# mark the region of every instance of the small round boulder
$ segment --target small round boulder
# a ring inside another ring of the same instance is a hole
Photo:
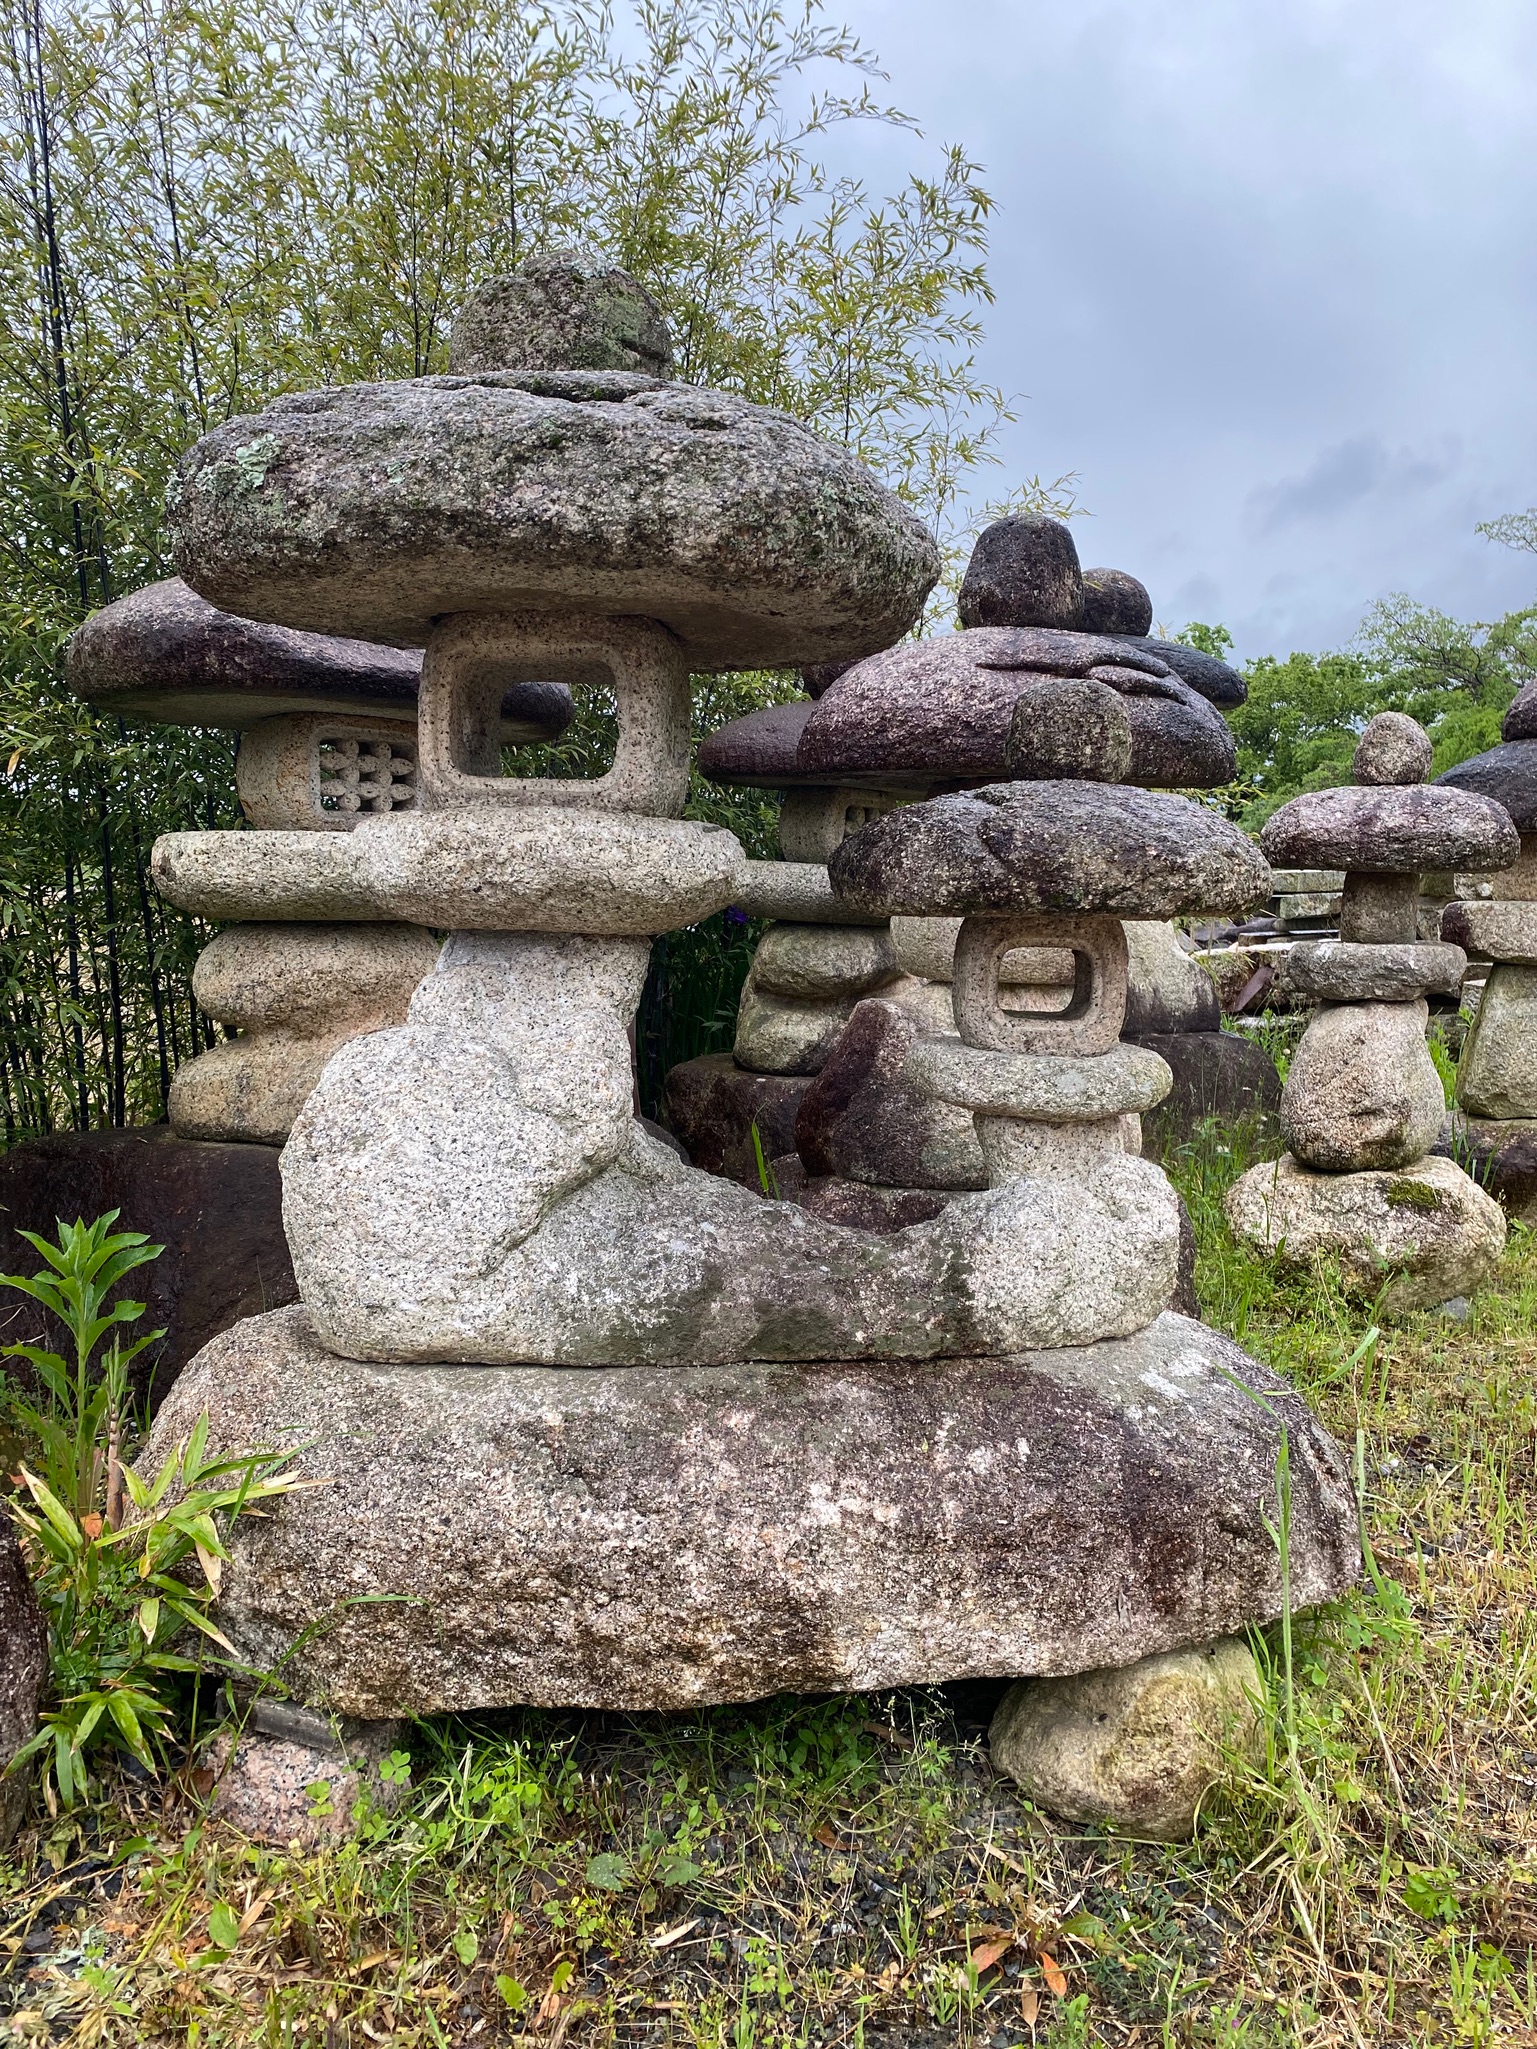
[[[1087,633],[1140,637],[1150,634],[1153,618],[1152,600],[1145,586],[1129,573],[1111,568],[1093,568],[1082,571],[1082,602],[1079,629]]]
[[[1052,780],[1074,778],[1107,783],[1123,783],[1129,779],[1133,756],[1133,734],[1121,695],[1107,684],[1088,678],[1045,683],[1022,694],[1017,702],[1005,745],[1008,774],[1016,780]]]
[[[672,342],[662,309],[650,293],[628,272],[584,251],[564,250],[530,258],[513,274],[489,280],[471,294],[451,328],[448,363],[452,372],[589,370],[637,372],[664,379],[672,370]]]
[[[1226,1752],[1247,1750],[1257,1741],[1263,1688],[1251,1650],[1233,1637],[1208,1647],[1146,1657],[1130,1667],[1019,1682],[1005,1695],[992,1721],[989,1739],[993,1765],[1016,1781],[1033,1800],[1067,1820],[1113,1827],[1133,1836],[1172,1842],[1192,1835],[1201,1802],[1222,1772]]]
[[[1061,780],[991,785],[891,811],[847,838],[829,859],[829,874],[837,896],[879,915],[1109,912],[1121,918],[1167,919],[1196,911],[1243,910],[1271,894],[1270,868],[1243,832],[1216,813],[1182,797],[1132,787]]]
[[[1352,776],[1357,785],[1409,786],[1424,783],[1432,763],[1432,747],[1428,735],[1416,721],[1400,712],[1388,711],[1375,715],[1363,729],[1352,758]]]
[[[1042,515],[1016,515],[995,522],[983,531],[973,549],[959,595],[958,613],[962,626],[1040,626],[1073,629],[1078,626],[1083,607],[1083,580],[1074,539],[1065,523]]]

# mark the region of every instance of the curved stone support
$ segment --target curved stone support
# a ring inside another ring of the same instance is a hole
[[[300,1288],[322,1342],[348,1357],[397,1361],[700,1364],[737,1359],[917,1357],[1087,1343],[1146,1327],[1174,1287],[1178,1252],[1178,1204],[1161,1171],[1122,1152],[1095,1161],[1083,1178],[1020,1179],[953,1203],[939,1218],[886,1237],[845,1229],[688,1167],[634,1121],[627,1029],[644,979],[648,949],[637,940],[457,933],[414,997],[407,1025],[343,1047],[304,1107],[284,1155],[285,1219]]]

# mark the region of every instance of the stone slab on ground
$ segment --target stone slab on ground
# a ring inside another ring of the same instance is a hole
[[[1168,1313],[1134,1337],[1073,1349],[933,1362],[606,1369],[378,1367],[335,1358],[318,1347],[302,1308],[250,1321],[212,1344],[183,1377],[146,1447],[149,1464],[206,1409],[211,1446],[296,1445],[299,1465],[331,1482],[236,1526],[218,1614],[243,1658],[284,1674],[299,1695],[336,1713],[374,1718],[521,1703],[654,1711],[795,1692],[889,1687],[989,1674],[1064,1674],[1203,1643],[1278,1614],[1282,1596],[1273,1525],[1281,1427],[1291,1442],[1291,1599],[1301,1609],[1338,1595],[1359,1571],[1356,1509],[1345,1457],[1293,1390],[1208,1327]]]
[[[1143,1156],[1159,1161],[1191,1137],[1200,1120],[1207,1117],[1275,1116],[1280,1109],[1281,1083],[1273,1059],[1259,1044],[1231,1032],[1129,1033],[1131,1041],[1161,1055],[1173,1073],[1173,1086],[1160,1104],[1142,1116]]]
[[[141,1231],[166,1248],[157,1262],[135,1271],[123,1293],[147,1304],[140,1331],[166,1327],[167,1339],[136,1362],[135,1393],[162,1398],[182,1366],[213,1337],[241,1319],[294,1302],[298,1293],[282,1225],[278,1150],[266,1145],[182,1140],[165,1125],[132,1129],[54,1134],[19,1145],[0,1158],[0,1272],[31,1274],[42,1264],[34,1249],[17,1235],[22,1228],[53,1237],[57,1219],[90,1221],[113,1208],[120,1212],[117,1229]],[[22,1340],[43,1321],[41,1309],[21,1295],[8,1295],[0,1305],[0,1343]]]

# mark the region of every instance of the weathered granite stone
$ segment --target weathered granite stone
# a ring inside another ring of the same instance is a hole
[[[1225,1769],[1225,1752],[1252,1750],[1258,1737],[1264,1689],[1248,1643],[1228,1637],[1205,1648],[1152,1655],[1132,1665],[1059,1678],[1025,1680],[1010,1689],[994,1715],[988,1741],[994,1766],[1015,1780],[1033,1802],[1070,1821],[1104,1825],[1147,1840],[1180,1841],[1192,1835],[1201,1802]]]
[[[267,1145],[198,1143],[177,1138],[164,1124],[145,1128],[55,1134],[22,1143],[0,1156],[0,1272],[31,1274],[41,1263],[20,1230],[53,1236],[57,1219],[93,1218],[116,1209],[120,1228],[141,1231],[165,1248],[157,1260],[134,1273],[131,1292],[147,1306],[140,1330],[166,1329],[166,1337],[129,1367],[135,1407],[160,1399],[188,1358],[239,1319],[293,1302],[298,1294],[282,1226],[278,1152]],[[0,1299],[0,1342],[36,1341],[60,1349],[65,1336],[29,1298],[7,1291]]]
[[[1005,746],[1005,759],[1009,777],[1018,780],[1054,780],[1076,778],[1099,782],[1124,783],[1130,778],[1133,753],[1132,729],[1120,694],[1104,682],[1083,678],[1042,685],[1023,693],[1016,703]]]
[[[1419,939],[1417,900],[1419,878],[1413,873],[1348,872],[1344,877],[1338,913],[1340,939],[1347,944],[1377,947],[1412,945]]]
[[[1458,1079],[1458,1098],[1463,1109],[1473,1116],[1506,1120],[1537,1118],[1537,967],[1498,962],[1488,977],[1475,1019],[1464,1046]]]
[[[776,833],[782,858],[791,862],[824,864],[843,839],[900,800],[877,791],[819,786],[788,787],[782,794]]]
[[[1281,962],[1280,975],[1288,991],[1296,996],[1335,1003],[1409,1002],[1431,993],[1457,994],[1467,965],[1467,955],[1460,945],[1431,942],[1362,945],[1333,939],[1292,945]]]
[[[887,1187],[980,1190],[987,1186],[986,1171],[971,1112],[938,1100],[907,1074],[908,1061],[921,1042],[916,1025],[898,1006],[873,998],[860,1002],[798,1109],[795,1146],[809,1173]]]
[[[65,677],[75,694],[108,710],[175,723],[240,727],[291,711],[414,716],[422,657],[419,649],[401,649],[260,623],[217,609],[177,577],[148,585],[98,610],[71,636],[66,653]]]
[[[1498,1205],[1449,1159],[1432,1155],[1404,1169],[1341,1173],[1316,1171],[1285,1155],[1249,1169],[1230,1189],[1225,1206],[1234,1231],[1292,1267],[1310,1267],[1318,1257],[1337,1256],[1347,1290],[1371,1300],[1382,1290],[1382,1311],[1396,1315],[1474,1293],[1493,1271],[1505,1244],[1506,1226]]]
[[[184,457],[170,507],[177,569],[208,600],[284,624],[406,645],[423,645],[439,617],[471,611],[558,610],[654,618],[674,632],[696,667],[774,666],[861,654],[887,645],[910,627],[939,571],[937,546],[919,520],[853,458],[783,415],[736,398],[616,372],[573,372],[432,377],[295,393],[213,429]]]
[[[235,765],[237,791],[246,823],[263,830],[352,831],[369,816],[391,816],[420,802],[416,722],[298,714],[266,719],[242,731]]]
[[[1502,806],[1467,785],[1453,786],[1443,781],[1427,786],[1341,787],[1305,793],[1280,808],[1263,827],[1259,844],[1272,865],[1413,873],[1434,869],[1469,871],[1497,869],[1516,859],[1519,848],[1516,832]]]
[[[755,1073],[790,1076],[807,1076],[817,1074],[852,1014],[856,998],[791,999],[760,988],[750,973],[741,991],[733,1047],[736,1064]]]
[[[1052,1123],[1090,1121],[1147,1111],[1161,1101],[1171,1085],[1171,1071],[1159,1056],[1139,1046],[1122,1044],[1101,1055],[1087,1058],[1002,1052],[949,1040],[920,1041],[909,1052],[905,1071],[910,1084],[929,1097],[973,1111]]]
[[[961,917],[894,917],[889,927],[897,962],[910,975],[947,983],[953,980],[955,948],[964,921]],[[1009,951],[999,964],[999,981],[1006,989],[1027,987],[1040,990],[1072,988],[1075,978],[1074,958],[1070,949],[1061,947],[1027,947]]]
[[[1503,807],[1520,833],[1537,833],[1537,735],[1527,738],[1508,737],[1505,743],[1444,772],[1433,787],[1449,788],[1495,801]]]
[[[1497,961],[1526,966],[1537,966],[1537,901],[1509,898],[1483,901],[1452,902],[1443,910],[1441,922],[1442,939],[1455,949],[1489,956]]]
[[[663,310],[653,296],[628,272],[587,251],[567,249],[530,257],[513,274],[491,279],[471,293],[453,323],[449,343],[449,370],[463,374],[490,371],[629,371],[666,379],[672,370],[672,344]]]
[[[695,922],[737,900],[749,867],[733,834],[689,821],[531,807],[517,811],[469,810],[405,813],[346,834],[185,832],[163,835],[152,849],[151,873],[158,891],[177,907],[212,920],[246,922],[399,922],[449,930],[583,931],[600,934],[654,934]]]
[[[1128,991],[1123,1036],[1132,1038],[1147,1033],[1218,1032],[1221,1015],[1216,989],[1209,975],[1181,945],[1174,927],[1165,921],[1127,919],[1124,926],[1128,948]]]
[[[892,1687],[975,1674],[1065,1674],[1201,1643],[1281,1612],[1274,1470],[1284,1426],[1291,1450],[1290,1599],[1302,1610],[1342,1593],[1360,1569],[1355,1501],[1344,1456],[1292,1389],[1214,1331],[1169,1314],[1125,1342],[1009,1357],[682,1370],[392,1369],[357,1364],[322,1350],[301,1311],[253,1320],[206,1350],[161,1416],[146,1455],[152,1463],[206,1410],[212,1452],[260,1443],[297,1444],[303,1468],[332,1482],[236,1524],[217,1615],[243,1658],[264,1669],[278,1661],[301,1696],[351,1715],[433,1714],[517,1702],[657,1711],[794,1692]],[[900,1241],[848,1233],[874,1255]]]
[[[834,894],[825,862],[746,860],[732,901],[750,917],[788,922],[885,928],[887,921],[883,915],[866,911]]]
[[[365,1032],[404,1022],[412,991],[435,965],[440,943],[430,933],[408,925],[239,925],[221,931],[199,957],[193,975],[193,992],[201,1011],[240,1033],[179,1067],[168,1095],[168,1120],[181,1138],[281,1145],[327,1060],[340,1045]]]
[[[1090,785],[1070,781],[996,785],[937,798],[887,814],[844,842],[828,865],[836,893],[871,911],[906,914],[994,911],[1111,912],[1126,918],[1167,919],[1187,912],[1243,909],[1269,896],[1268,865],[1243,833],[1214,812],[1179,797],[1120,786]]]
[[[1410,786],[1425,782],[1431,768],[1433,751],[1429,736],[1415,720],[1402,713],[1387,710],[1372,717],[1363,728],[1352,758],[1352,779],[1358,785]]]
[[[396,1718],[344,1722],[289,1703],[257,1701],[247,1726],[238,1732],[226,1726],[209,1746],[208,1763],[216,1776],[210,1803],[212,1813],[251,1840],[282,1849],[295,1842],[309,1850],[336,1847],[356,1835],[358,1801],[365,1796],[368,1808],[388,1812],[399,1805],[407,1789],[382,1778],[378,1766],[405,1733]]]
[[[390,647],[265,624],[219,611],[177,577],[144,587],[98,610],[72,635],[66,649],[65,679],[76,695],[114,714],[175,724],[247,729],[263,721],[291,714],[415,719],[422,650]],[[556,738],[574,717],[574,700],[565,684],[536,681],[509,686],[503,698],[503,737],[509,745]]]
[[[1357,783],[1421,784],[1430,774],[1430,738],[1421,724],[1401,711],[1380,711],[1374,719],[1367,719],[1351,760],[1351,779]]]
[[[1130,645],[1163,661],[1174,674],[1214,705],[1229,708],[1243,704],[1247,698],[1247,685],[1240,673],[1218,658],[1182,643],[1144,635],[1132,639]]]
[[[790,787],[805,780],[797,766],[800,737],[815,706],[807,700],[798,700],[768,707],[736,719],[707,736],[698,749],[697,764],[701,775],[724,784],[779,788]]]
[[[1078,624],[1080,630],[1090,633],[1142,637],[1150,633],[1153,617],[1152,600],[1145,586],[1127,572],[1110,568],[1090,568],[1082,571],[1082,594]]]
[[[519,933],[458,934],[413,999],[407,1025],[354,1040],[330,1061],[283,1151],[286,1223],[302,1295],[325,1342],[344,1355],[406,1361],[541,1361],[552,1364],[702,1363],[746,1357],[913,1356],[1092,1341],[1143,1327],[1169,1298],[1178,1253],[1178,1210],[1165,1177],[1141,1160],[1121,1155],[1084,1180],[1021,1180],[953,1203],[940,1218],[888,1241],[823,1225],[794,1206],[764,1203],[734,1184],[687,1168],[635,1124],[628,1030],[650,956],[644,942]]]
[[[810,1176],[798,1154],[793,1153],[772,1162],[773,1194],[779,1199],[793,1201],[827,1223],[890,1234],[939,1216],[951,1199],[951,1193],[943,1190],[878,1187],[836,1176]]]
[[[49,1674],[48,1630],[33,1589],[14,1525],[8,1515],[0,1519],[0,1849],[9,1844],[19,1825],[27,1800],[27,1775],[24,1768],[7,1776],[4,1768],[37,1730]]]
[[[1537,1227],[1537,1119],[1491,1119],[1467,1116],[1459,1110],[1453,1116],[1434,1150],[1455,1160],[1500,1206],[1510,1219]]]
[[[1206,699],[1180,679],[1162,659],[1129,641],[1039,628],[981,628],[904,643],[855,665],[811,709],[797,747],[798,768],[824,782],[883,779],[895,787],[906,781],[978,780],[1006,775],[1009,735],[1022,697],[1068,680],[1088,678],[1116,691],[1133,736],[1128,783],[1189,788],[1216,786],[1232,779],[1236,760],[1232,733]]]
[[[1291,1153],[1305,1165],[1334,1172],[1407,1166],[1424,1156],[1435,1141],[1446,1113],[1444,1089],[1425,1042],[1427,1005],[1417,1002],[1362,1002],[1323,1007],[1314,1014],[1293,1056],[1280,1106],[1282,1136]]]
[[[1489,892],[1493,898],[1530,901],[1537,900],[1537,830],[1521,834],[1521,853],[1514,863],[1493,875],[1488,882]],[[1453,891],[1460,896],[1462,892],[1453,877]]]
[[[949,984],[929,981],[905,975],[894,982],[883,986],[879,992],[880,998],[901,1008],[912,1020],[922,1036],[952,1036],[956,1030],[952,990]],[[1057,992],[1032,989],[1019,989],[1007,993],[1011,998],[1032,999],[1038,996],[1055,996]]]
[[[1174,1077],[1168,1096],[1143,1118],[1144,1154],[1160,1161],[1194,1136],[1198,1124],[1213,1116],[1229,1121],[1252,1117],[1267,1118],[1279,1114],[1281,1082],[1273,1060],[1262,1046],[1244,1037],[1220,1031],[1139,1034],[1135,1042],[1160,1055]]]
[[[835,927],[781,923],[771,925],[761,938],[753,958],[752,979],[760,989],[797,999],[858,998],[895,979],[900,972],[887,927]]]
[[[751,1131],[755,1122],[765,1162],[793,1151],[798,1107],[811,1083],[811,1077],[752,1073],[739,1068],[730,1054],[712,1054],[673,1066],[664,1082],[664,1114],[696,1167],[756,1189],[761,1185]]]
[[[1083,609],[1083,579],[1075,543],[1067,525],[1046,515],[1014,515],[994,522],[982,531],[973,548],[958,597],[957,612],[963,627],[1038,626],[1073,629],[1079,625]]]
[[[1505,714],[1502,724],[1502,739],[1507,742],[1537,740],[1537,682],[1528,682],[1518,692]]]
[[[584,812],[609,811],[667,819],[682,814],[688,790],[691,686],[687,661],[675,636],[654,621],[506,611],[468,613],[439,621],[425,654],[420,697],[418,752],[423,805],[432,809],[573,807]],[[500,729],[500,700],[508,679],[531,680],[547,673],[603,684],[613,701],[616,729],[610,766],[593,777],[537,777],[505,774]]]
[[[955,950],[952,990],[954,1020],[961,1037],[974,1047],[1024,1054],[1093,1056],[1108,1052],[1121,1035],[1127,1005],[1128,949],[1124,927],[1119,919],[1101,914],[1073,916],[969,916],[963,922]],[[1009,1002],[1000,978],[1004,959],[1024,948],[1071,949],[1076,969],[1070,1002],[1048,1009],[1027,1008]]]

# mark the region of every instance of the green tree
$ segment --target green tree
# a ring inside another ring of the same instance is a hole
[[[279,0],[254,12],[222,0],[6,0],[0,83],[0,541],[8,570],[0,614],[0,971],[8,997],[0,1044],[0,1109],[7,1133],[158,1116],[170,1070],[208,1039],[187,982],[203,934],[146,888],[145,855],[158,830],[236,822],[227,736],[128,731],[83,711],[62,688],[59,656],[68,632],[90,609],[165,572],[161,503],[174,459],[205,428],[288,388],[441,370],[451,314],[472,284],[540,248],[582,239],[624,261],[663,299],[678,335],[681,375],[785,408],[856,451],[937,526],[955,551],[964,480],[985,461],[1008,406],[975,367],[991,200],[965,152],[926,144],[905,116],[878,100],[875,58],[809,0],[790,10],[767,0]],[[823,138],[849,120],[886,122],[910,136],[913,170],[884,195],[827,169]],[[761,676],[713,688],[712,710],[725,717],[785,693],[787,679]],[[765,806],[733,809],[762,838]]]
[[[1350,781],[1350,762],[1361,727],[1379,710],[1400,710],[1420,721],[1432,739],[1434,775],[1498,743],[1503,713],[1521,684],[1537,672],[1537,606],[1485,623],[1464,623],[1399,593],[1370,608],[1348,651],[1251,659],[1245,666],[1248,701],[1227,714],[1238,741],[1239,780],[1229,798],[1234,815],[1254,830],[1283,802],[1304,791],[1341,785]],[[1192,624],[1179,637],[1218,655],[1233,644],[1225,628]]]

